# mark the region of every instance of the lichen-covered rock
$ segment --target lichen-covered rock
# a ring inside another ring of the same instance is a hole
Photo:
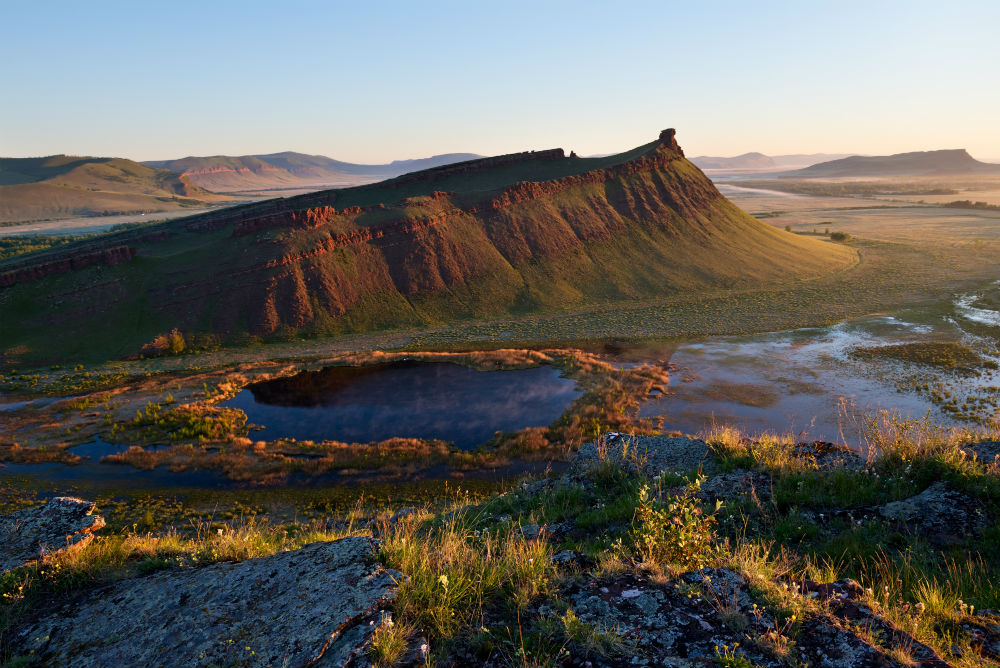
[[[0,516],[0,571],[5,571],[38,561],[67,550],[80,549],[93,539],[93,532],[106,525],[102,516],[92,514],[97,504],[70,497],[56,497],[42,505]]]
[[[700,500],[710,502],[714,500],[748,502],[758,504],[765,503],[771,500],[773,489],[773,482],[767,474],[740,469],[708,478],[701,483],[699,491],[697,495]]]
[[[881,506],[877,510],[882,517],[904,525],[911,531],[920,535],[937,545],[951,545],[978,535],[988,525],[988,519],[981,505],[966,495],[951,489],[944,482],[937,482],[915,496]]]
[[[858,453],[845,446],[823,441],[797,443],[792,450],[792,455],[799,459],[806,460],[820,470],[827,471],[835,469],[844,468],[857,471],[865,467],[866,462]]]
[[[1000,464],[1000,441],[985,441],[983,442],[975,443],[964,446],[962,450],[970,457],[974,456],[979,462],[987,466],[995,464]]]
[[[827,584],[786,582],[784,586],[801,588],[807,596],[826,600],[828,612],[809,613],[793,633],[766,610],[762,599],[754,603],[753,588],[743,576],[731,570],[704,568],[669,582],[640,573],[628,573],[589,581],[578,579],[565,582],[559,598],[570,606],[574,615],[604,636],[615,639],[621,650],[596,657],[582,647],[570,646],[567,665],[588,665],[619,668],[636,666],[683,667],[722,665],[752,665],[759,668],[775,668],[789,665],[777,648],[793,646],[800,664],[833,668],[879,668],[900,665],[891,653],[904,650],[919,668],[947,668],[947,662],[912,636],[871,611],[863,602],[864,591],[854,582],[847,580]],[[544,605],[537,610],[542,617],[556,617],[565,614],[558,609]],[[730,655],[729,663],[720,660],[720,650],[725,645]]]
[[[864,589],[852,579],[845,579],[823,584],[806,581],[796,584],[804,595],[824,600],[833,620],[815,619],[804,625],[797,640],[800,655],[809,665],[836,668],[843,666],[871,666],[898,665],[896,661],[889,662],[879,649],[859,640],[858,636],[845,629],[865,629],[869,636],[879,638],[883,647],[893,649],[904,648],[910,660],[909,665],[915,668],[948,668],[949,664],[930,647],[918,641],[913,635],[874,613],[864,602]]]
[[[572,465],[573,471],[579,473],[604,461],[619,463],[632,472],[641,467],[643,474],[655,476],[661,473],[685,473],[699,468],[707,472],[715,469],[711,459],[709,447],[703,440],[684,437],[642,436],[611,433],[594,442],[583,444],[575,455]]]
[[[379,613],[394,598],[399,574],[385,570],[374,558],[375,541],[366,537],[351,537],[333,542],[312,543],[300,549],[236,563],[221,563],[199,568],[177,568],[112,584],[63,603],[14,636],[18,654],[36,656],[43,665],[54,667],[131,666],[204,666],[215,665],[311,667],[347,666],[366,646],[383,616]]]
[[[978,611],[974,619],[963,622],[963,629],[969,634],[973,648],[994,660],[1000,660],[1000,613],[992,610]]]

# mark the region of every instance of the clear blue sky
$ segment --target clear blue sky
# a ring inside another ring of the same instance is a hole
[[[964,147],[979,158],[1000,159],[1000,2],[995,0],[935,2],[858,1],[730,2],[517,2],[323,2],[185,1],[73,2],[3,0],[0,27],[0,156],[64,153],[149,159],[294,150],[362,163],[462,151],[490,154],[559,146],[585,154],[616,152],[654,139],[661,128],[674,126],[688,155],[732,155],[754,150],[772,154],[799,152],[861,152],[873,154]]]

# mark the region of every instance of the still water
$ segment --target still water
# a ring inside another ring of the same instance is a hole
[[[403,362],[363,367],[334,367],[249,386],[223,405],[246,411],[249,423],[264,427],[257,437],[269,440],[284,437],[313,441],[370,442],[396,437],[439,439],[452,442],[459,448],[468,449],[490,440],[496,431],[515,431],[529,427],[547,426],[556,420],[580,394],[573,381],[561,376],[558,370],[546,366],[528,369],[482,372],[452,364]]]

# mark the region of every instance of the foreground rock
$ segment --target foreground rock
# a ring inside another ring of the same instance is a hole
[[[612,433],[606,435],[597,441],[582,445],[573,459],[573,470],[580,472],[604,462],[621,463],[628,470],[636,473],[640,469],[646,475],[654,477],[662,473],[685,473],[692,470],[701,469],[707,473],[715,469],[709,447],[703,440],[684,437],[642,436]]]
[[[572,645],[565,665],[622,668],[637,666],[688,668],[722,665],[773,668],[790,665],[789,657],[796,656],[803,665],[828,668],[876,668],[900,665],[892,653],[902,650],[910,659],[909,665],[921,668],[948,668],[948,662],[903,630],[875,614],[860,601],[861,588],[849,580],[826,584],[804,583],[807,596],[825,601],[830,612],[809,614],[795,634],[767,610],[754,604],[750,582],[731,570],[705,568],[667,581],[641,572],[629,572],[613,577],[570,580],[559,594],[582,622],[599,631],[604,645],[598,650]],[[566,620],[562,609],[544,603],[537,610],[539,616],[557,622]],[[723,664],[718,657],[724,647],[737,658]],[[500,661],[485,661],[485,666],[506,665]]]
[[[93,514],[95,503],[69,497],[57,497],[42,505],[0,516],[0,571],[10,570],[70,550],[80,549],[93,539],[93,532],[105,526],[104,518]]]
[[[382,619],[385,606],[394,598],[399,574],[384,569],[374,558],[375,541],[366,537],[351,537],[333,542],[309,544],[301,549],[237,563],[223,563],[200,568],[179,568],[116,583],[64,603],[15,636],[18,654],[36,656],[43,665],[54,667],[131,666],[206,666],[213,665],[315,667],[347,666],[367,645]]]
[[[966,495],[951,489],[944,482],[937,482],[919,494],[909,498],[887,504],[878,508],[878,513],[884,518],[895,521],[929,540],[932,544],[943,546],[952,545],[977,536],[989,525],[989,521],[980,504]]]
[[[974,457],[982,464],[987,466],[994,465],[1000,466],[1000,441],[985,441],[967,445],[962,448],[967,456]]]

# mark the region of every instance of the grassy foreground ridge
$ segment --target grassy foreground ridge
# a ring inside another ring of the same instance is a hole
[[[113,514],[109,529],[82,550],[3,574],[0,612],[6,639],[38,607],[55,598],[128,576],[261,556],[362,532],[380,537],[383,562],[402,573],[391,622],[378,628],[367,652],[376,665],[412,664],[415,645],[428,646],[420,665],[628,665],[632,658],[683,647],[712,666],[877,665],[873,663],[824,664],[820,658],[848,650],[880,665],[1000,666],[986,638],[1000,606],[1000,540],[995,519],[1000,511],[1000,470],[987,451],[966,445],[997,433],[947,430],[885,412],[864,417],[858,424],[868,446],[867,458],[826,446],[803,446],[778,436],[747,437],[727,428],[704,434],[705,442],[675,438],[663,448],[638,437],[602,437],[562,476],[526,481],[498,495],[451,493],[403,512],[366,498],[323,520],[272,518],[243,506],[243,516],[166,523],[157,530],[142,530],[129,513]],[[654,630],[665,623],[660,615],[696,616],[705,626],[688,628],[680,645]],[[676,458],[702,443],[704,459]],[[6,655],[15,665],[32,665],[32,657]],[[182,511],[160,507],[161,518]],[[916,503],[920,516],[904,512]],[[636,604],[655,606],[643,614]]]

